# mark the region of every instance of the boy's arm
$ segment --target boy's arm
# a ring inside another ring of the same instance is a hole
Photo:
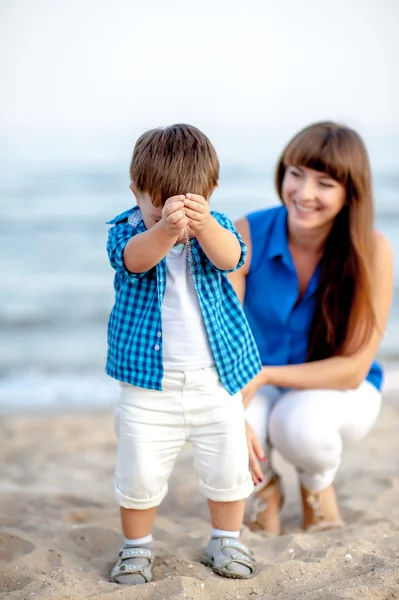
[[[167,232],[160,221],[150,229],[134,236],[128,241],[123,251],[123,261],[128,271],[132,273],[142,273],[148,271],[159,263],[166,255],[173,246],[177,239],[176,235],[172,236]]]
[[[161,261],[173,246],[184,229],[187,226],[188,220],[183,210],[184,206],[183,200],[185,196],[174,196],[167,200],[162,210],[161,220],[148,230],[137,235],[131,238],[126,245],[123,252],[123,258],[126,268],[133,273],[140,273],[148,271]]]
[[[130,225],[121,223],[110,230],[108,238],[107,248],[112,268],[128,277],[131,281],[148,271],[161,261],[174,244],[186,226],[188,221],[184,214],[182,196],[169,198],[165,203],[160,221],[146,231],[135,235]]]
[[[210,213],[209,204],[203,197],[195,194],[186,194],[185,209],[186,215],[189,219],[189,227],[192,233],[196,237],[207,257],[217,269],[224,271],[229,271],[234,270],[242,264],[245,252],[245,247],[230,221],[225,217],[222,224]]]
[[[203,250],[214,266],[223,271],[229,271],[235,269],[239,262],[241,255],[241,247],[239,242],[235,235],[219,224],[212,215],[208,227],[201,233],[196,236]]]

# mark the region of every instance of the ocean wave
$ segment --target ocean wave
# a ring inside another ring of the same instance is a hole
[[[116,381],[108,377],[103,373],[78,374],[74,373],[25,373],[15,373],[4,378],[0,379],[0,410],[5,411],[9,410],[18,411],[33,409],[49,410],[86,410],[91,408],[102,409],[108,409],[113,407],[117,401],[119,393],[119,386]]]

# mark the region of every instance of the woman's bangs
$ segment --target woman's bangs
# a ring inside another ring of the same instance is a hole
[[[346,186],[348,179],[348,163],[345,155],[339,147],[339,141],[332,131],[326,132],[327,131],[318,132],[309,130],[305,130],[300,134],[290,143],[285,152],[283,158],[284,167],[288,167],[289,165],[306,167],[321,172],[328,174],[331,178],[343,185]]]

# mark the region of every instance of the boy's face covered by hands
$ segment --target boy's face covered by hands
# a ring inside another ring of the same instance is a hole
[[[162,207],[157,207],[152,204],[150,196],[145,192],[137,192],[135,188],[131,185],[130,187],[134,194],[136,198],[137,204],[140,208],[144,223],[148,231],[152,227],[161,220],[162,216]]]
[[[189,238],[196,237],[204,231],[209,223],[211,217],[210,213],[209,204],[202,196],[195,194],[186,194],[172,197],[167,200],[162,210],[162,216],[161,221],[169,234],[173,236],[177,236],[176,244],[184,242],[187,236],[185,231],[187,230]]]
[[[209,204],[202,196],[195,194],[178,195],[167,199],[163,208],[154,206],[148,194],[144,193],[135,193],[138,204],[140,208],[145,226],[149,229],[160,222],[169,235],[177,238],[175,244],[183,243],[186,238],[185,230],[187,230],[190,238],[195,237],[202,233],[206,228],[211,218]]]

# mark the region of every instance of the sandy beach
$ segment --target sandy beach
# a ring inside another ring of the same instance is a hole
[[[268,540],[245,529],[241,538],[253,548],[260,564],[258,576],[248,581],[233,581],[221,578],[198,562],[209,533],[206,502],[197,492],[196,478],[193,473],[191,448],[187,446],[178,461],[170,485],[170,491],[159,512],[156,522],[155,535],[157,555],[153,583],[135,588],[118,586],[108,581],[108,573],[115,560],[121,541],[118,513],[112,489],[115,446],[112,411],[68,414],[7,414],[1,420],[1,452],[2,456],[1,501],[0,597],[12,600],[81,600],[92,599],[167,600],[306,599],[334,600],[367,598],[378,600],[399,599],[399,395],[388,389],[377,425],[365,440],[355,447],[347,449],[337,480],[337,489],[347,527],[341,531],[307,534],[301,532],[297,484],[293,470],[278,459],[287,491],[287,500],[283,512],[284,536]]]

